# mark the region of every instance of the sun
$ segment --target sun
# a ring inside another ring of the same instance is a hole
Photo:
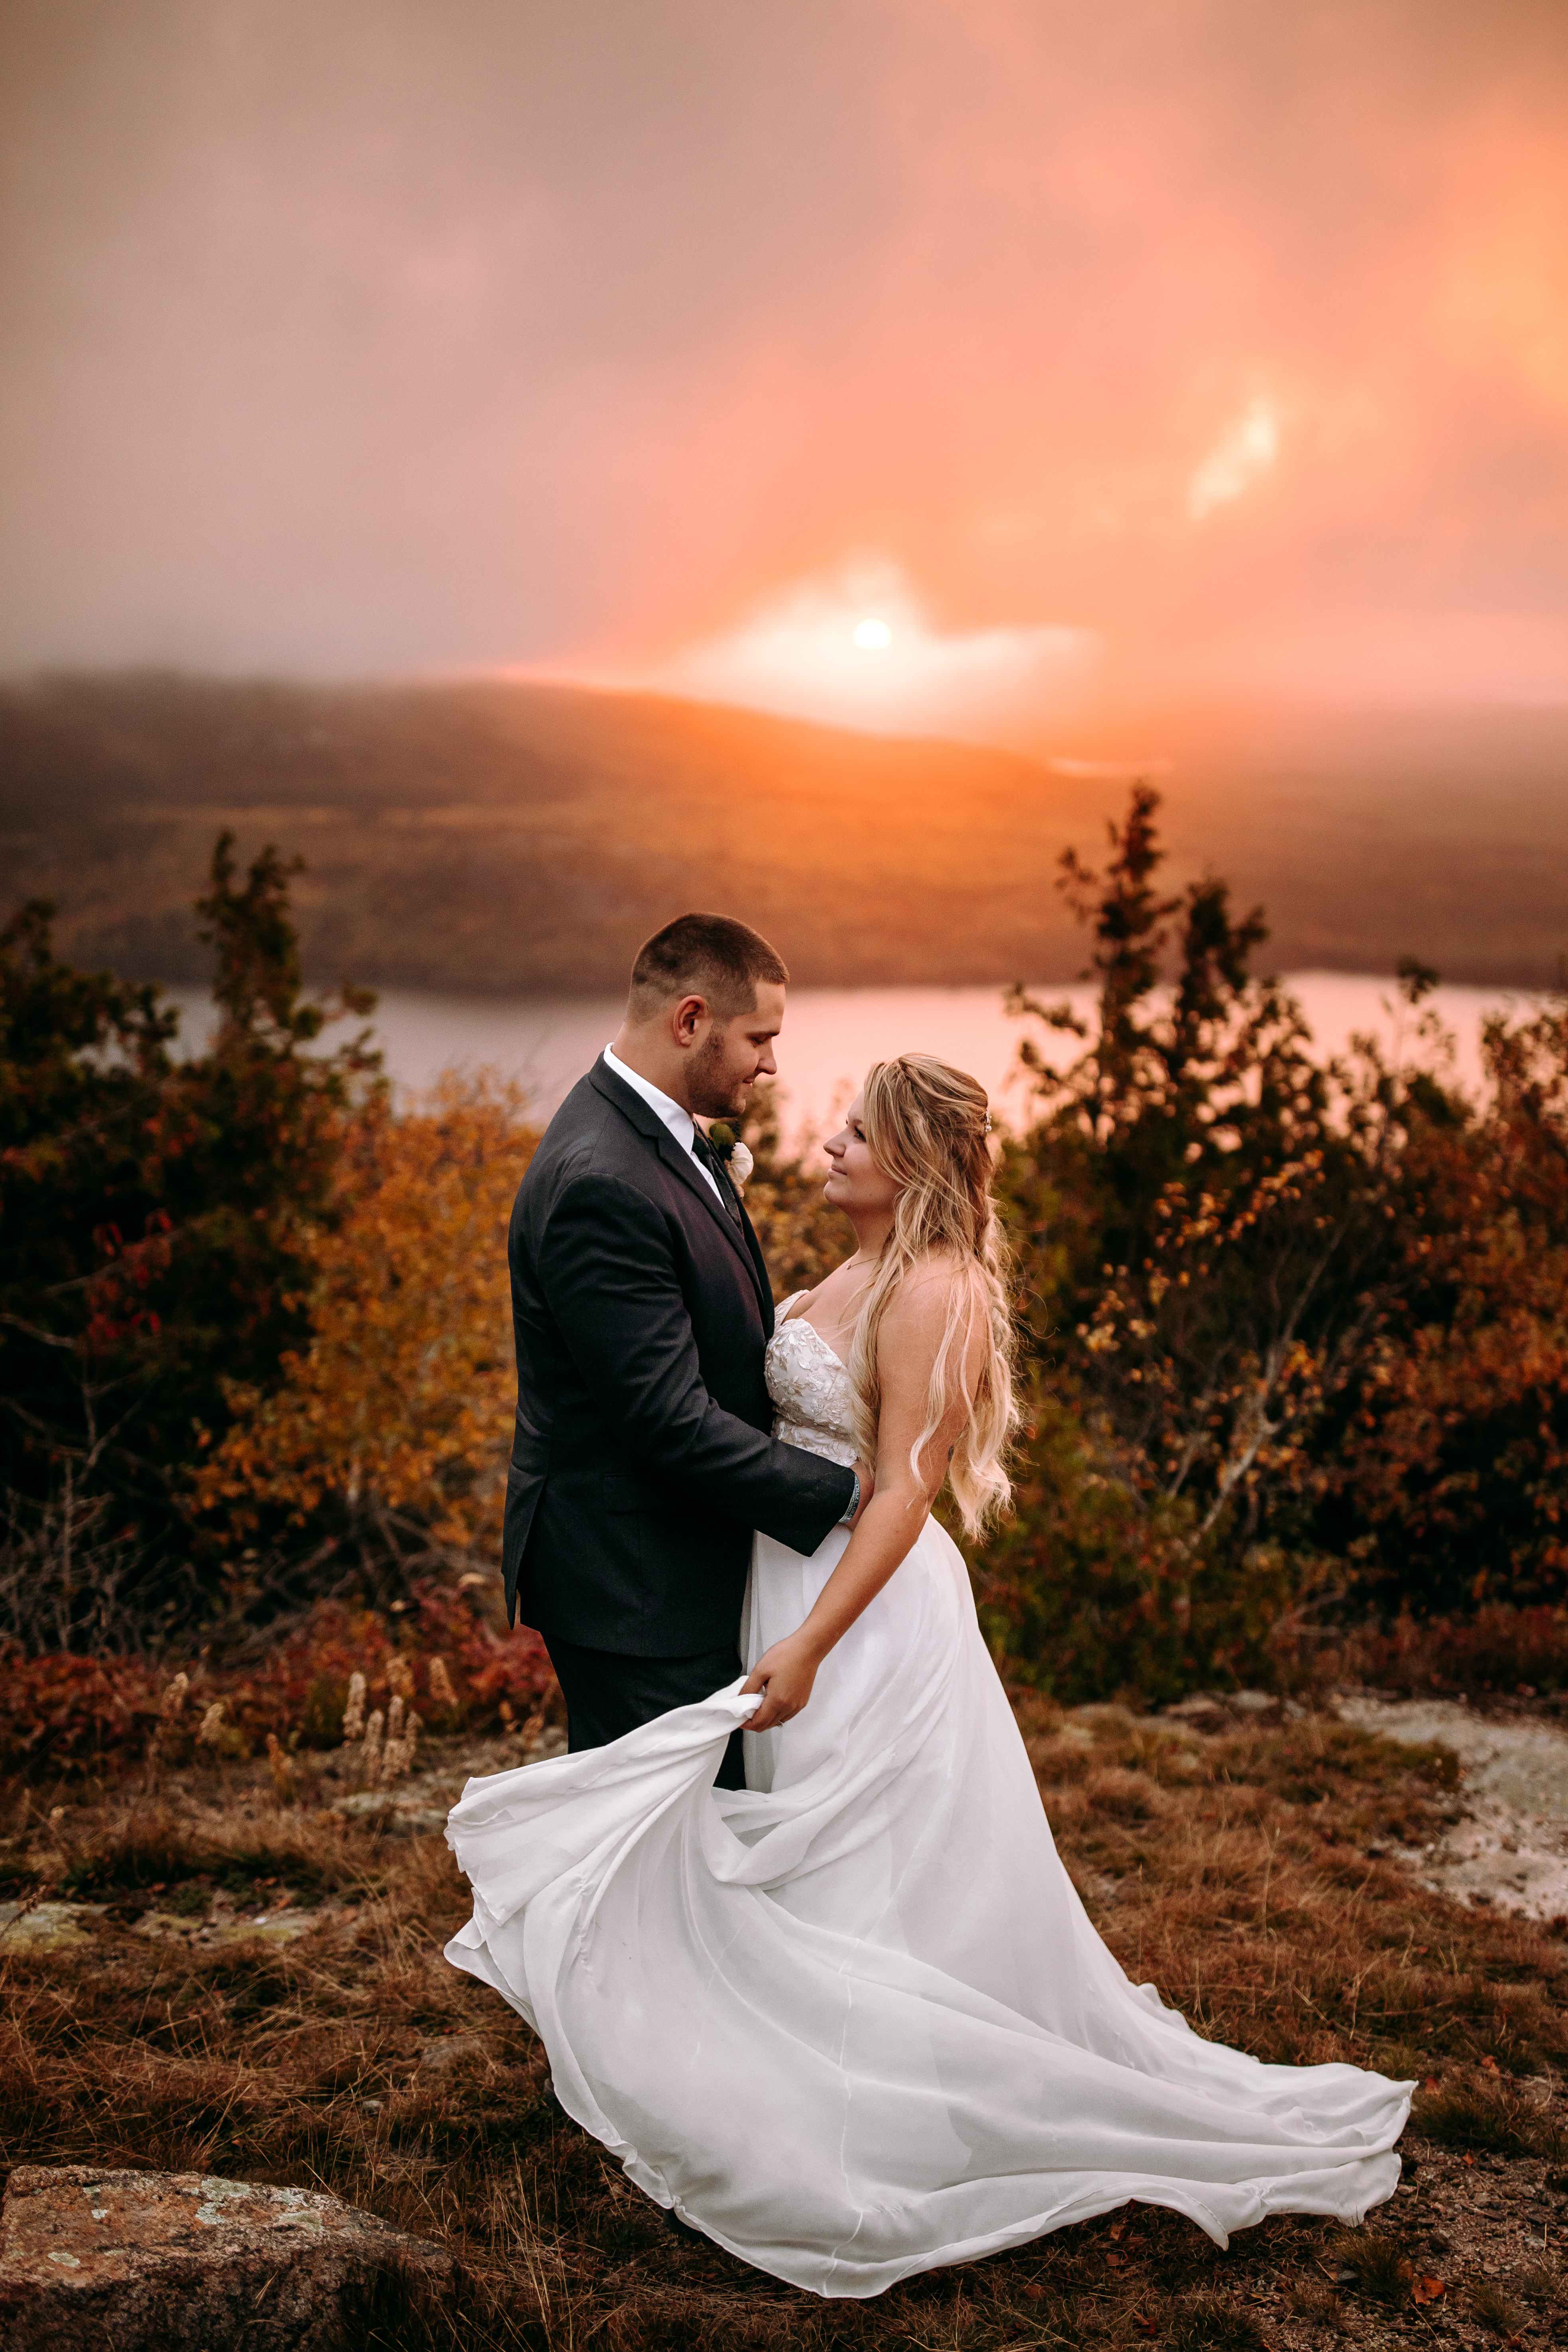
[[[879,651],[886,649],[891,642],[892,632],[887,622],[876,617],[868,617],[858,624],[852,633],[854,644],[862,650]]]

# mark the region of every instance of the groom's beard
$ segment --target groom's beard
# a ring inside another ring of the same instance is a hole
[[[738,1077],[729,1065],[724,1036],[711,1031],[694,1055],[689,1078],[693,1110],[704,1118],[732,1118],[741,1115],[747,1107],[754,1077]]]

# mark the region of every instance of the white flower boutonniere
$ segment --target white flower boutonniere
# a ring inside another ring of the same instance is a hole
[[[708,1140],[716,1156],[723,1164],[737,1190],[742,1190],[753,1171],[753,1155],[726,1121],[713,1121],[708,1129]]]

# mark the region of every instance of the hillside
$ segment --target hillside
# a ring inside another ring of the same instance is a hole
[[[744,916],[778,942],[802,984],[1065,980],[1081,965],[1081,943],[1052,887],[1058,858],[1069,842],[1094,856],[1126,782],[949,742],[885,739],[659,698],[507,683],[337,688],[135,676],[54,678],[0,688],[0,850],[7,902],[41,893],[59,905],[61,948],[77,960],[176,982],[205,974],[189,913],[217,829],[232,825],[247,855],[267,839],[308,860],[298,895],[311,976],[473,993],[574,992],[616,984],[638,940],[683,907],[713,906]],[[1568,725],[1555,713],[1455,729],[1428,728],[1215,754],[1194,735],[1163,787],[1177,877],[1211,866],[1269,910],[1277,967],[1385,971],[1401,951],[1421,953],[1452,979],[1530,986],[1550,981],[1568,943]]]

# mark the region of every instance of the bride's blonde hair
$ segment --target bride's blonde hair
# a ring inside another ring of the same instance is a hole
[[[949,1481],[965,1528],[973,1537],[1011,1497],[1005,1456],[1017,1417],[1012,1381],[1013,1331],[1005,1287],[1006,1256],[993,1199],[987,1097],[975,1079],[926,1054],[909,1054],[872,1066],[864,1084],[863,1125],[867,1145],[881,1171],[900,1186],[892,1231],[883,1246],[857,1329],[850,1360],[858,1445],[863,1459],[873,1460],[881,1401],[878,1360],[879,1323],[898,1287],[914,1267],[934,1257],[953,1266],[944,1329],[928,1389],[924,1426],[910,1451],[917,1476],[922,1454],[955,1402],[967,1394],[966,1366],[977,1332],[981,1341],[977,1379],[949,1466]]]

